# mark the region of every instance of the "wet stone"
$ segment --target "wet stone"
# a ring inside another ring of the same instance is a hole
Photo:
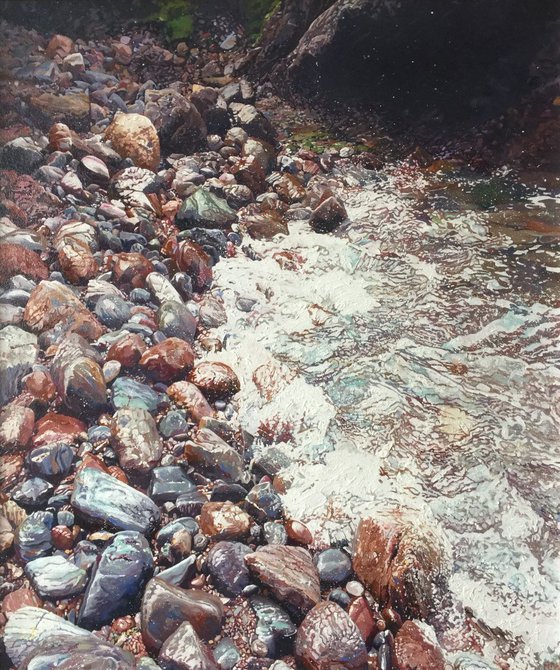
[[[187,374],[194,364],[194,353],[190,344],[179,338],[171,337],[145,351],[139,362],[140,367],[144,369],[149,376],[157,381],[168,382],[174,381]]]
[[[14,326],[8,325],[0,332],[0,372],[2,379],[0,386],[0,404],[4,405],[17,395],[22,378],[30,371],[37,358],[38,350],[37,337],[32,334]]]
[[[186,421],[184,412],[176,410],[172,410],[163,418],[159,425],[159,430],[163,437],[167,439],[179,435],[186,433],[190,425]]]
[[[153,414],[156,412],[160,403],[160,395],[154,391],[147,385],[126,377],[121,377],[114,382],[111,391],[112,399],[112,403],[115,409],[122,409],[126,408],[137,409],[144,409]]]
[[[85,587],[87,579],[87,573],[60,555],[56,555],[34,559],[27,563],[25,570],[33,587],[41,597],[54,599],[70,597],[81,593]]]
[[[119,362],[122,367],[127,368],[131,368],[136,366],[147,347],[143,339],[140,334],[127,333],[111,345],[107,352],[107,361],[115,360]]]
[[[38,477],[32,477],[19,484],[12,490],[11,495],[12,500],[24,508],[38,508],[43,506],[51,496],[53,491],[53,487],[50,483],[43,479]]]
[[[189,343],[193,341],[197,326],[196,319],[184,304],[176,301],[167,301],[162,304],[158,312],[158,328],[168,337],[176,337],[184,340]]]
[[[99,299],[95,307],[95,313],[101,323],[109,328],[114,329],[120,328],[130,317],[131,309],[128,303],[123,299],[116,296],[104,296]]]
[[[6,449],[23,449],[28,445],[31,439],[35,422],[35,414],[33,410],[29,408],[15,405],[7,405],[0,413],[0,443]]]
[[[236,393],[240,390],[240,383],[238,377],[229,366],[224,363],[216,362],[208,362],[204,361],[196,365],[189,375],[189,381],[194,384],[209,398],[226,398]]]
[[[351,597],[345,590],[338,588],[332,590],[329,594],[328,599],[334,602],[344,609],[348,608],[352,601]]]
[[[213,649],[215,659],[218,665],[221,670],[233,670],[234,666],[238,663],[241,658],[241,655],[234,642],[231,638],[223,638]]]
[[[204,504],[208,502],[208,498],[202,493],[198,491],[191,491],[193,492],[182,494],[176,499],[175,504],[179,513],[189,516],[195,516],[199,515]]]
[[[96,565],[84,596],[77,620],[78,625],[90,629],[97,629],[110,622],[115,618],[136,611],[143,588],[152,575],[154,566],[152,554],[147,541],[140,533],[133,531],[124,531],[116,534],[104,550],[99,561]]]
[[[266,647],[266,657],[275,658],[289,652],[291,644],[297,632],[297,627],[291,620],[289,616],[280,606],[270,599],[262,596],[253,596],[248,600],[257,617],[256,636]]]
[[[445,666],[444,658],[440,649],[429,638],[418,622],[408,620],[404,623],[395,638],[394,649],[394,654],[395,666],[400,670],[443,670]]]
[[[146,409],[134,408],[124,408],[118,410],[113,417],[111,425],[111,442],[118,456],[120,465],[125,471],[137,476],[148,475],[161,459],[163,446],[162,441],[158,433],[155,421],[151,415]]]
[[[93,468],[84,468],[76,477],[71,500],[72,506],[81,514],[89,520],[106,523],[120,530],[135,530],[144,534],[149,534],[154,530],[160,518],[160,513],[157,507],[147,496],[113,477]]]
[[[27,464],[30,470],[34,475],[48,479],[51,478],[62,477],[69,473],[75,455],[74,451],[70,445],[63,443],[56,443],[33,449],[27,456]]]
[[[178,405],[185,408],[196,423],[200,422],[205,417],[211,417],[214,413],[214,411],[200,391],[194,384],[184,381],[179,381],[169,386],[167,392],[170,398]]]
[[[141,612],[141,620],[142,636],[145,644],[151,651],[158,651],[164,642],[179,626],[182,622],[187,621],[191,624],[199,636],[207,640],[216,636],[221,630],[224,613],[222,603],[216,596],[200,591],[182,589],[171,585],[157,578],[153,578],[147,585],[143,596]]]
[[[168,502],[175,502],[179,496],[196,491],[196,486],[186,474],[183,468],[179,466],[161,466],[153,469],[148,492],[149,497],[159,505]]]
[[[252,575],[268,588],[281,604],[286,607],[289,611],[299,615],[306,612],[320,601],[320,587],[318,574],[308,551],[300,547],[277,545],[268,545],[261,548],[256,552],[245,557],[246,562]]]
[[[278,544],[283,545],[287,544],[288,538],[286,531],[283,525],[276,522],[269,521],[264,523],[263,528],[264,539],[267,544]]]
[[[211,549],[207,558],[207,564],[209,572],[218,591],[229,597],[237,597],[251,582],[249,571],[244,561],[244,557],[253,552],[249,547],[239,542],[227,541],[219,541]]]
[[[283,505],[280,497],[269,482],[264,482],[254,486],[249,492],[246,497],[246,508],[258,521],[263,522],[267,520],[279,519],[283,513]]]
[[[326,666],[344,668],[348,670],[366,670],[368,666],[366,647],[358,629],[345,611],[332,601],[326,601],[318,604],[307,614],[297,633],[294,651],[297,662],[309,670],[318,670]]]
[[[225,539],[234,540],[241,539],[247,536],[249,532],[251,521],[249,515],[236,505],[230,502],[217,503],[209,502],[204,505],[201,512],[200,523],[202,532],[214,539]]]
[[[215,195],[204,188],[200,188],[184,202],[177,214],[176,222],[184,227],[226,228],[237,221],[237,216],[234,210],[229,206],[225,200]]]
[[[211,650],[198,637],[193,626],[189,622],[184,622],[165,641],[158,656],[158,664],[162,670],[217,670],[217,665]]]
[[[321,581],[333,584],[339,584],[348,578],[352,572],[352,565],[349,556],[342,551],[337,549],[328,549],[315,555],[314,562],[318,570]]]
[[[239,484],[231,483],[223,483],[215,486],[211,494],[210,498],[212,502],[220,502],[229,501],[235,503],[243,501],[247,494],[247,490]]]
[[[135,165],[152,170],[156,169],[160,160],[160,145],[157,132],[152,122],[145,116],[138,114],[124,114],[118,111],[105,133],[105,140],[111,143],[112,147],[122,158],[131,158]]]
[[[87,571],[94,565],[97,563],[100,552],[97,546],[91,542],[86,540],[83,540],[77,543],[72,554],[72,561],[79,567]]]
[[[192,580],[196,573],[196,565],[197,557],[195,553],[191,555],[171,567],[161,571],[156,576],[160,579],[173,586],[182,586]]]
[[[198,532],[199,526],[194,518],[186,517],[176,519],[163,526],[156,536],[156,543],[159,548],[167,544],[171,544],[177,535],[186,531],[192,537]]]
[[[16,553],[23,562],[27,562],[47,555],[52,551],[51,530],[54,525],[54,516],[49,512],[42,512],[38,511],[31,514],[25,519],[20,524],[17,528],[15,536],[15,543]]]
[[[240,481],[243,476],[243,461],[239,453],[212,431],[208,429],[199,429],[193,439],[185,443],[185,454],[190,464],[207,474],[231,481]]]

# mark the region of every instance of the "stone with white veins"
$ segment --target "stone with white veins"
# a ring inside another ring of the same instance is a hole
[[[40,596],[54,599],[74,596],[82,592],[86,585],[87,579],[87,572],[69,561],[61,555],[54,555],[35,559],[26,564],[25,570],[34,588]]]

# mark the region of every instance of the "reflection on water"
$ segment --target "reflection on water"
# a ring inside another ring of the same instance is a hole
[[[419,522],[435,526],[450,547],[450,589],[454,613],[467,606],[487,626],[501,629],[509,642],[502,644],[491,637],[483,651],[490,665],[499,652],[509,660],[511,668],[539,668],[554,656],[560,641],[557,619],[560,603],[558,524],[560,356],[559,231],[554,225],[556,201],[545,189],[522,184],[500,174],[484,182],[462,177],[427,176],[403,167],[378,180],[348,173],[343,195],[352,221],[334,236],[313,234],[305,222],[292,222],[290,236],[275,243],[253,243],[264,259],[253,262],[242,256],[217,266],[217,282],[233,316],[225,328],[228,358],[245,379],[239,405],[240,419],[250,433],[270,436],[280,424],[279,439],[293,438],[279,445],[294,461],[284,474],[292,483],[285,500],[292,513],[307,521],[319,538],[341,530],[350,536],[357,517],[396,506],[412,510]],[[258,300],[250,314],[234,310],[238,295]],[[461,647],[448,642],[449,658],[465,669],[454,654]],[[445,645],[445,624],[438,632]]]

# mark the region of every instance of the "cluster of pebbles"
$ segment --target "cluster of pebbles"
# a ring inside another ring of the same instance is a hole
[[[224,343],[212,333],[228,319],[218,294],[212,293],[213,265],[241,253],[259,262],[250,241],[289,234],[289,220],[306,218],[316,231],[329,232],[347,217],[330,173],[340,153],[288,152],[256,100],[252,84],[236,75],[230,41],[220,49],[179,47],[172,53],[145,31],[88,43],[61,35],[48,36],[0,23],[2,59],[11,85],[3,86],[0,161],[0,368],[1,372],[0,457],[0,615],[4,638],[4,667],[196,670],[262,668],[439,670],[445,658],[425,622],[433,602],[432,587],[445,571],[435,540],[419,536],[402,518],[363,519],[353,545],[317,546],[307,526],[285,514],[281,495],[284,484],[275,458],[254,457],[251,438],[236,423],[235,396],[241,385],[235,371],[218,359]],[[158,81],[146,77],[163,71]]]

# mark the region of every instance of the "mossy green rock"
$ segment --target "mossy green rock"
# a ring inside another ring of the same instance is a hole
[[[237,221],[237,216],[234,210],[229,206],[225,200],[213,194],[209,191],[201,188],[183,202],[175,220],[184,228],[200,227],[207,228],[227,228],[233,223]]]

